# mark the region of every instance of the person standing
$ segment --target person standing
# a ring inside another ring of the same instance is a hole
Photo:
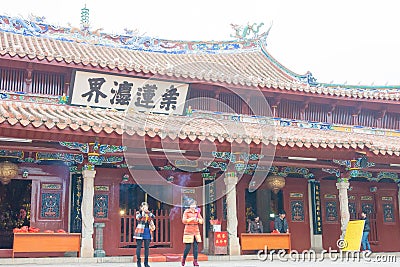
[[[280,210],[278,217],[275,218],[274,225],[274,229],[280,233],[289,233],[288,223],[287,222],[286,217],[286,213],[283,209],[281,212]]]
[[[260,220],[259,216],[256,216],[254,219],[254,221],[251,221],[249,227],[249,233],[263,233],[263,225],[261,221]]]
[[[141,267],[141,251],[142,243],[144,243],[144,267],[150,267],[148,263],[149,252],[149,248],[150,242],[152,238],[152,233],[154,225],[153,221],[155,218],[154,214],[149,211],[149,207],[147,202],[142,202],[140,206],[140,210],[136,212],[136,216],[137,224],[133,238],[135,238],[137,244],[136,251],[137,263],[137,267]]]
[[[365,211],[362,211],[361,215],[361,219],[365,221],[363,230],[362,241],[361,240],[362,248],[365,252],[366,250],[371,251],[371,249],[370,244],[368,240],[368,236],[370,231],[370,224],[369,219]]]
[[[27,226],[29,227],[30,225],[30,221],[27,216],[27,210],[26,212],[25,208],[21,208],[18,215],[17,216],[18,223],[18,227]]]
[[[181,265],[185,266],[186,259],[189,252],[193,243],[193,256],[194,260],[193,262],[193,266],[199,266],[197,259],[198,259],[198,243],[202,242],[199,228],[199,224],[203,224],[204,221],[201,215],[200,210],[197,206],[197,202],[193,199],[189,201],[189,208],[185,210],[183,214],[182,223],[185,224],[184,232],[183,237],[183,242],[185,245],[185,249],[183,255]]]

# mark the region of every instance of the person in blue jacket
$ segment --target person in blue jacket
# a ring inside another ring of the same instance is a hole
[[[362,244],[362,248],[364,251],[369,250],[367,251],[371,251],[371,249],[370,244],[368,240],[368,236],[370,231],[370,222],[365,211],[362,211],[361,215],[361,219],[364,220],[365,220],[363,232],[361,244]]]

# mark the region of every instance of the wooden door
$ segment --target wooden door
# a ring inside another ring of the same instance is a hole
[[[330,180],[322,180],[320,184],[321,200],[321,204],[322,226],[322,230],[323,248],[327,250],[331,249],[336,251],[337,247],[337,241],[340,237],[341,233],[340,210],[339,202],[338,197],[338,191],[335,184],[336,181]]]
[[[311,245],[310,236],[310,231],[308,195],[308,184],[307,179],[303,178],[286,178],[286,184],[283,190],[284,201],[284,205],[286,213],[286,217],[289,225],[289,230],[291,234],[291,245],[292,249],[300,251],[306,250],[310,249]]]
[[[369,218],[371,230],[368,238],[371,245],[372,251],[378,252],[399,251],[400,247],[400,242],[393,242],[393,240],[398,240],[400,237],[399,220],[397,193],[397,186],[395,183],[375,182],[369,182],[351,181],[351,189],[349,192],[349,202],[350,220],[357,220],[361,218],[361,212],[364,210]]]
[[[400,242],[397,241],[400,240],[399,208],[398,205],[398,197],[396,193],[397,190],[381,190],[376,197],[376,204],[377,216],[376,221],[377,229],[379,230],[378,234],[379,242],[376,247],[374,251],[400,251]],[[398,187],[394,183],[393,188]]]
[[[369,241],[371,245],[375,245],[379,243],[377,223],[376,199],[374,194],[365,190],[365,184],[356,184],[352,187],[357,186],[356,192],[349,191],[348,201],[350,217],[350,220],[360,220],[362,211],[365,211],[370,222],[370,226],[371,230],[369,236]]]
[[[377,224],[377,218],[376,203],[375,194],[365,192],[368,194],[362,194],[358,197],[359,205],[358,203],[359,208],[358,219],[362,218],[361,217],[361,212],[364,211],[369,219],[370,223],[370,228],[371,228],[369,236],[369,241],[371,245],[375,245],[379,244],[379,238]]]

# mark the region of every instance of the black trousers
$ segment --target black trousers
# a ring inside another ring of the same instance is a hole
[[[136,239],[137,244],[136,251],[137,261],[140,262],[141,260],[140,255],[141,253],[142,243],[144,243],[144,258],[145,256],[144,262],[147,263],[148,263],[149,249],[149,245],[151,240],[149,239]]]
[[[194,238],[193,247],[193,257],[195,261],[197,261],[198,255],[198,244],[196,240],[196,238]],[[191,248],[191,243],[186,243],[185,245],[184,256],[183,254],[183,259],[186,260],[187,256],[188,255]]]

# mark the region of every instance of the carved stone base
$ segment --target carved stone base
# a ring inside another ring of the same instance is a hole
[[[81,257],[86,258],[90,258],[94,257],[93,239],[92,237],[85,237],[87,238],[82,238],[81,243]]]
[[[239,238],[238,237],[230,236],[229,241],[229,245],[228,249],[229,255],[240,255],[241,250],[239,242]]]
[[[94,253],[94,257],[105,257],[106,255],[105,251],[103,250],[95,250]]]

